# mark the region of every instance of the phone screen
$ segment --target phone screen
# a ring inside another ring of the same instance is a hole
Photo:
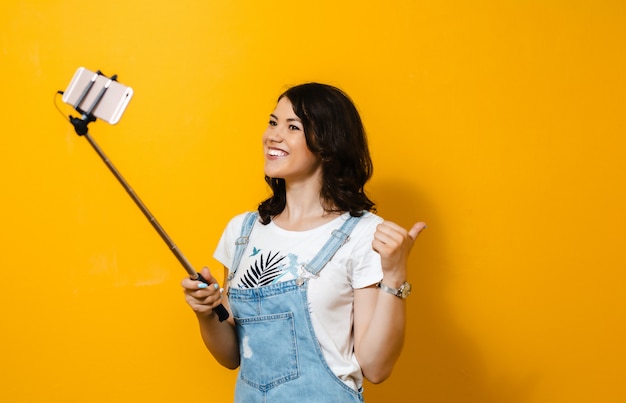
[[[64,102],[85,112],[91,110],[92,115],[109,123],[114,124],[118,123],[128,104],[133,95],[133,89],[105,76],[91,71],[81,66],[75,73],[62,98]],[[108,87],[94,109],[93,106],[100,94],[108,84]]]

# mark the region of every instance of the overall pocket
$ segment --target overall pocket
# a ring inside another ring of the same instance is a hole
[[[261,391],[266,391],[281,384],[297,378],[299,374],[293,312],[282,313],[244,318],[235,318],[240,347],[240,380]]]

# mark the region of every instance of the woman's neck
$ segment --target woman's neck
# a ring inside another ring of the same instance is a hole
[[[273,218],[274,223],[284,229],[289,230],[300,231],[312,229],[331,221],[342,213],[340,212],[329,212],[325,207],[324,200],[320,197],[320,187],[304,186],[287,186],[286,193],[286,205],[283,211]],[[330,206],[326,205],[327,209]]]
[[[307,212],[303,211],[294,211],[287,206],[280,214],[273,217],[273,223],[283,229],[291,231],[304,231],[314,229],[331,221],[343,213],[339,212],[327,212],[323,210],[316,213],[311,211]]]

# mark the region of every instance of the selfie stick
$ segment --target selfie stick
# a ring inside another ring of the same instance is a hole
[[[77,118],[70,115],[70,121],[74,127],[77,134],[86,138],[91,145],[127,192],[149,221],[193,280],[200,281],[208,284],[208,281],[199,273],[195,271],[191,264],[175,244],[121,174],[102,150],[89,134],[87,125],[96,119],[92,112],[101,100],[110,85],[111,81],[117,81],[115,74],[102,89],[88,110],[84,111],[78,107],[92,88],[96,76],[87,86],[74,106],[76,110],[82,114],[82,118]],[[221,303],[214,310],[218,316],[220,322],[225,320],[229,317],[229,313]],[[98,71],[98,75],[103,74]]]

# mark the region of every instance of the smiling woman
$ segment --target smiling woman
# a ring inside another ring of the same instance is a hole
[[[305,402],[362,402],[363,377],[377,384],[388,377],[402,349],[405,326],[405,300],[411,287],[406,281],[407,258],[415,239],[425,226],[420,222],[408,231],[373,214],[373,204],[364,193],[364,186],[371,174],[372,165],[361,119],[351,100],[337,87],[316,83],[308,83],[291,88],[280,96],[263,137],[266,179],[274,194],[259,205],[258,211],[239,215],[229,222],[214,255],[224,266],[228,299],[223,299],[218,287],[204,287],[191,279],[182,280],[187,302],[196,313],[204,342],[216,359],[227,368],[240,368],[235,393],[238,402],[299,400]],[[216,322],[214,308],[222,302],[234,313],[227,322]],[[204,269],[202,275],[217,285],[209,269]]]
[[[320,190],[315,189],[320,184],[314,183],[312,198],[317,198],[318,192],[326,212],[350,211],[354,216],[363,211],[373,210],[374,203],[365,195],[364,186],[371,176],[373,168],[365,131],[361,118],[354,104],[347,94],[335,87],[313,83],[308,83],[289,89],[279,97],[275,113],[283,113],[292,123],[297,122],[291,130],[301,127],[306,143],[307,149],[302,151],[305,158],[309,152],[315,154],[315,158],[321,159],[322,178]],[[262,222],[267,223],[270,215],[279,215],[285,207],[284,197],[286,184],[284,178],[266,173],[266,181],[273,189],[273,196],[259,206]],[[266,135],[273,132],[271,119]],[[268,139],[264,136],[265,148]]]

